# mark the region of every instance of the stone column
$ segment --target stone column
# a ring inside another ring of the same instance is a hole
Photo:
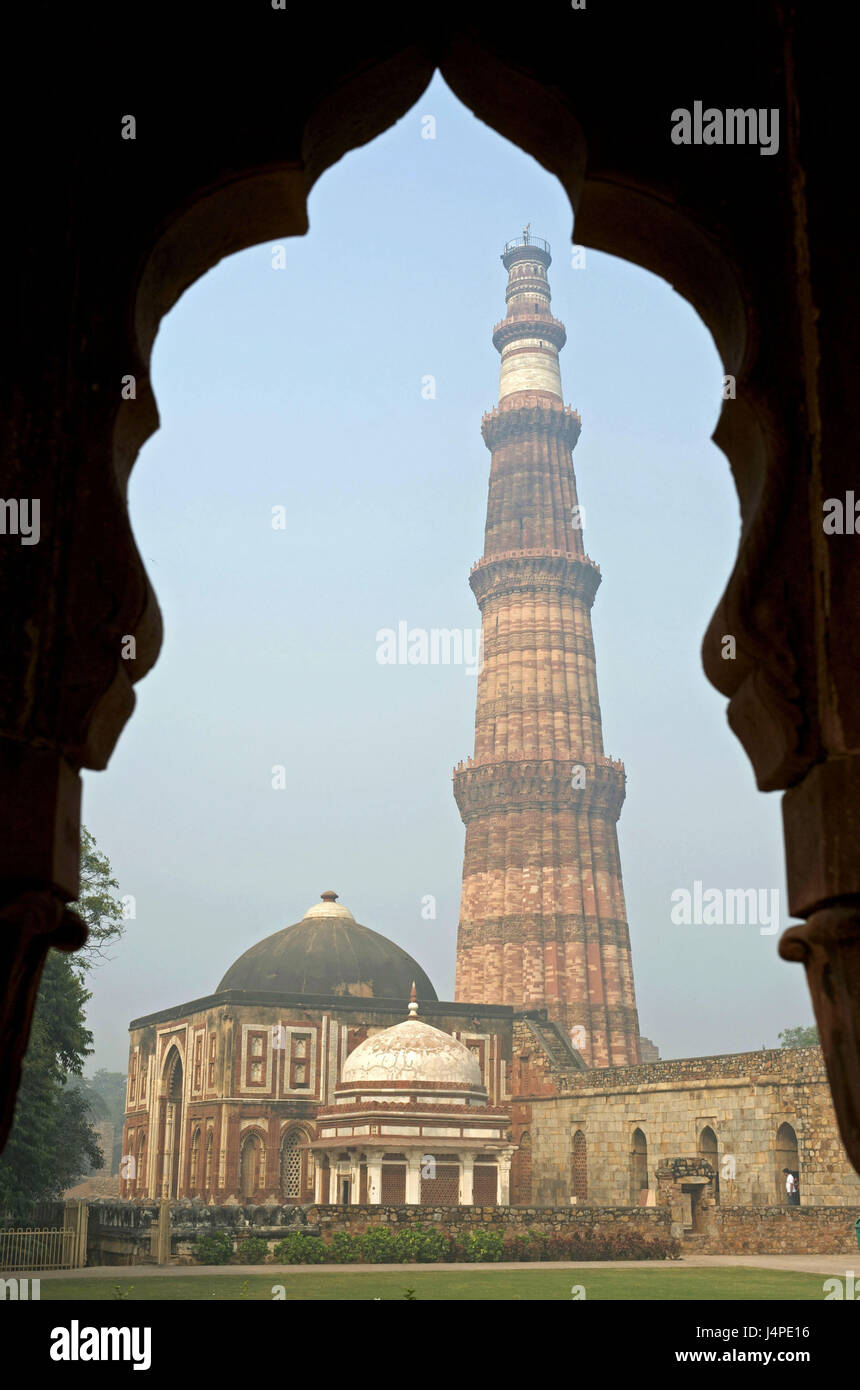
[[[406,1189],[405,1199],[407,1204],[420,1204],[421,1174],[421,1155],[416,1152],[407,1152]]]
[[[472,1205],[474,1201],[473,1189],[474,1175],[474,1154],[470,1153],[460,1154],[460,1172],[459,1205]]]
[[[381,1204],[381,1183],[382,1171],[381,1154],[368,1155],[367,1167],[368,1197],[368,1204]]]
[[[168,1102],[165,1107],[165,1119],[164,1152],[162,1172],[162,1184],[161,1197],[169,1199],[173,1194],[171,1189],[172,1185],[173,1163],[175,1136],[174,1127],[175,1120],[174,1116],[175,1106],[173,1102]]]
[[[320,1155],[315,1162],[314,1191],[314,1199],[316,1204],[325,1204],[327,1199],[327,1195],[324,1190],[324,1176],[327,1170],[323,1168]]]
[[[337,1205],[338,1201],[338,1165],[336,1161],[330,1161],[329,1199],[330,1204]]]
[[[360,1196],[360,1156],[357,1151],[352,1157],[350,1168],[350,1205],[358,1205]]]
[[[497,1204],[501,1206],[510,1206],[510,1176],[512,1152],[509,1150],[498,1155],[497,1180]]]

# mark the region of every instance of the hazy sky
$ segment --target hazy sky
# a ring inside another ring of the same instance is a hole
[[[477,629],[480,615],[466,580],[481,552],[490,456],[480,437],[480,415],[496,403],[499,361],[490,333],[505,311],[502,246],[527,223],[552,245],[553,313],[568,326],[561,363],[565,400],[582,412],[582,436],[574,454],[587,550],[604,574],[592,614],[607,753],[624,759],[628,781],[619,834],[642,1030],[670,1057],[775,1046],[779,1029],[813,1021],[802,970],[778,960],[777,939],[755,926],[674,926],[670,894],[681,887],[778,890],[786,926],[779,797],[757,793],[749,763],[726,723],[724,699],[704,680],[699,642],[734,563],[740,514],[726,458],[709,440],[719,412],[722,368],[710,336],[689,305],[652,274],[589,249],[584,269],[571,267],[572,210],[558,181],[476,119],[437,80],[398,126],[329,170],[311,192],[309,236],[284,242],[285,269],[273,269],[273,242],[226,259],[189,290],[163,322],[153,352],[153,380],[162,426],[141,452],[129,487],[133,528],[165,617],[165,643],[106,773],[85,775],[84,818],[137,910],[111,960],[93,974],[90,1016],[97,1047],[90,1065],[126,1069],[128,1020],[212,992],[228,965],[255,941],[296,920],[330,887],[364,924],[394,939],[420,960],[444,1000],[452,998],[464,830],[452,796],[451,767],[472,752],[476,679],[460,666],[378,665],[376,632],[390,626]],[[420,915],[426,894],[437,898],[436,920]],[[274,766],[286,767],[286,788],[272,789]],[[272,529],[272,508],[285,508],[285,529]],[[435,377],[435,400],[421,395],[425,377]]]

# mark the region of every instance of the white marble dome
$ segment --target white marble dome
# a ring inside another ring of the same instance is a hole
[[[341,1076],[341,1085],[402,1082],[420,1083],[425,1082],[444,1083],[471,1091],[484,1091],[478,1059],[465,1045],[452,1036],[413,1017],[366,1039],[347,1057]]]

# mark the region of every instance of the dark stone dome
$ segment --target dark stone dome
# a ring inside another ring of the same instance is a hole
[[[406,951],[381,935],[356,922],[350,910],[336,902],[337,895],[327,891],[302,920],[271,935],[244,952],[225,973],[217,990],[240,990],[290,994],[336,995],[350,997],[408,999],[414,981],[419,1000],[437,1000],[437,993],[422,968]]]

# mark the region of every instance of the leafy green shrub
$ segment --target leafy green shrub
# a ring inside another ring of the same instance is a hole
[[[193,1252],[194,1257],[199,1263],[209,1265],[223,1265],[229,1262],[233,1253],[233,1243],[230,1234],[224,1230],[198,1234],[194,1243]]]
[[[678,1258],[680,1242],[626,1228],[609,1231],[592,1228],[547,1233],[534,1230],[508,1235],[480,1228],[451,1237],[434,1228],[385,1226],[371,1228],[359,1234],[336,1231],[328,1244],[317,1238],[292,1233],[278,1243],[273,1254],[275,1262],[285,1264],[348,1264],[353,1263],[386,1264],[453,1262],[483,1263],[505,1261],[519,1262],[627,1260]]]
[[[357,1262],[377,1264],[384,1263],[400,1263],[404,1261],[403,1244],[402,1237],[405,1233],[383,1225],[383,1227],[371,1228],[359,1235],[351,1238],[355,1243],[356,1251],[354,1258]]]
[[[660,1236],[653,1236],[628,1228],[611,1231],[584,1228],[577,1230],[547,1234],[535,1231],[505,1238],[503,1259],[510,1261],[547,1261],[578,1260],[589,1261],[658,1259],[677,1258],[680,1251],[680,1242]]]
[[[335,1231],[326,1252],[326,1262],[331,1263],[358,1263],[361,1259],[359,1247],[361,1238],[346,1232]]]
[[[268,1254],[268,1245],[266,1240],[260,1237],[250,1236],[238,1241],[235,1257],[236,1262],[242,1264],[261,1264],[266,1261]]]
[[[319,1237],[308,1236],[298,1233],[291,1233],[277,1243],[273,1251],[273,1260],[280,1264],[317,1264],[326,1263],[326,1247]]]
[[[459,1252],[451,1258],[467,1262],[499,1262],[504,1256],[504,1242],[502,1233],[479,1229],[478,1230],[465,1232],[456,1243]]]
[[[421,1229],[416,1258],[420,1262],[447,1262],[451,1257],[451,1238],[435,1228],[430,1228],[425,1230]]]

